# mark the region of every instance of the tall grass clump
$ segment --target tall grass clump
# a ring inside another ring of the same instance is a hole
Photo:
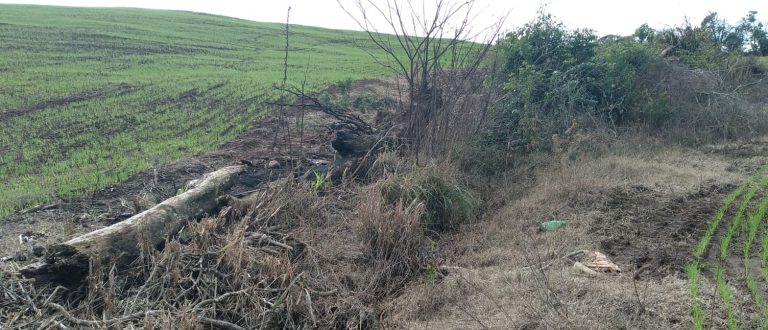
[[[392,176],[382,181],[379,186],[384,200],[390,205],[424,203],[424,210],[420,220],[428,230],[439,231],[454,229],[463,223],[473,220],[477,217],[479,209],[479,200],[464,182],[460,178],[460,176],[451,170],[434,166],[429,166],[419,169],[415,169],[411,172]]]
[[[383,197],[377,192],[372,190],[361,201],[358,207],[358,218],[356,222],[355,231],[362,244],[361,251],[373,269],[374,282],[384,287],[394,284],[396,278],[406,278],[417,273],[425,263],[426,257],[425,248],[428,241],[421,223],[421,219],[424,213],[424,204],[416,201],[406,204],[401,201],[392,206],[387,204]]]

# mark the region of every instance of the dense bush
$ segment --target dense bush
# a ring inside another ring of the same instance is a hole
[[[658,53],[651,48],[635,42],[616,38],[599,40],[591,30],[568,30],[548,14],[541,13],[535,21],[510,34],[499,44],[505,55],[506,61],[502,72],[507,78],[503,85],[504,101],[495,113],[495,125],[486,139],[499,141],[522,140],[531,147],[547,147],[550,135],[562,132],[580,117],[590,116],[615,125],[619,125],[639,116],[635,111],[645,95],[635,87],[635,79],[638,71],[660,60]]]
[[[751,10],[735,25],[731,25],[713,12],[709,13],[697,27],[688,22],[679,27],[668,28],[658,32],[654,31],[649,32],[647,24],[636,30],[635,37],[639,40],[647,40],[648,34],[655,35],[650,41],[656,43],[658,47],[668,50],[667,55],[672,55],[678,57],[692,68],[718,69],[731,55],[751,55],[764,56],[768,55],[768,32],[765,27],[756,17],[757,12]]]
[[[475,142],[463,158],[463,168],[482,173],[495,172],[501,168],[484,166],[478,159],[508,159],[509,154],[521,150],[551,150],[554,135],[561,136],[578,122],[615,134],[625,131],[643,131],[658,136],[665,136],[680,142],[707,143],[727,139],[751,136],[768,128],[768,122],[755,106],[761,98],[768,95],[758,82],[766,71],[754,60],[745,60],[748,56],[764,54],[768,49],[765,29],[752,11],[735,26],[729,25],[712,13],[697,26],[687,23],[682,26],[657,31],[644,23],[631,37],[609,36],[598,38],[591,30],[569,30],[547,13],[541,12],[535,20],[510,33],[496,44],[503,58],[498,86],[499,99]]]

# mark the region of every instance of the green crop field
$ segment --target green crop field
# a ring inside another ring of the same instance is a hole
[[[72,196],[88,192],[122,180],[137,172],[184,156],[209,150],[251,128],[265,112],[263,101],[276,96],[271,87],[283,79],[284,25],[255,22],[196,13],[137,9],[92,9],[15,5],[0,5],[0,218],[22,208],[52,200],[57,196]],[[377,77],[389,73],[359,46],[367,44],[363,33],[291,25],[289,65],[289,82],[301,82],[307,73],[308,89],[317,90],[339,80]]]
[[[743,285],[749,292],[756,311],[762,315],[764,322],[768,322],[768,309],[759,282],[768,283],[768,229],[764,220],[768,209],[768,166],[764,166],[755,174],[740,184],[732,193],[727,196],[709,224],[694,253],[695,258],[686,269],[692,302],[692,315],[695,329],[702,329],[706,327],[705,320],[708,311],[704,311],[699,292],[699,285],[702,271],[713,275],[721,301],[727,312],[727,328],[738,329],[740,324],[733,305],[732,285]],[[735,253],[742,260],[744,274],[743,278],[735,278],[726,274],[726,259]],[[717,240],[718,247],[714,261],[704,259],[705,254],[712,246],[713,239]],[[760,274],[754,274],[753,265],[758,258],[760,262]],[[761,328],[768,328],[768,323],[762,323]],[[720,232],[719,239],[715,234]]]

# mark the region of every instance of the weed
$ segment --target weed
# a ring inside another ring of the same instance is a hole
[[[187,181],[180,187],[177,190],[176,195],[180,195],[186,192],[190,189],[191,185],[191,181]]]
[[[320,191],[326,189],[329,185],[330,187],[330,182],[326,174],[322,174],[324,173],[318,171],[314,171],[314,179],[312,185],[312,186],[315,191]]]

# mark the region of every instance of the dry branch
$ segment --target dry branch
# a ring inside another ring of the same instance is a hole
[[[275,105],[297,107],[303,109],[308,109],[322,112],[336,119],[340,128],[346,128],[360,134],[372,134],[374,129],[359,117],[344,109],[326,104],[322,102],[316,97],[306,94],[302,91],[294,88],[284,87],[286,88],[275,88],[279,91],[290,94],[298,99],[297,104],[289,104],[279,103]]]
[[[193,181],[189,190],[177,196],[170,198],[151,208],[124,221],[86,234],[49,248],[49,254],[41,261],[27,266],[19,270],[23,276],[44,282],[75,283],[81,281],[88,272],[90,263],[99,264],[114,262],[117,267],[123,266],[140,255],[140,244],[145,241],[155,247],[162,245],[168,236],[174,235],[191,219],[198,218],[211,213],[221,206],[222,199],[218,198],[221,193],[234,185],[238,176],[243,170],[244,166],[231,166],[204,175],[201,179]]]

